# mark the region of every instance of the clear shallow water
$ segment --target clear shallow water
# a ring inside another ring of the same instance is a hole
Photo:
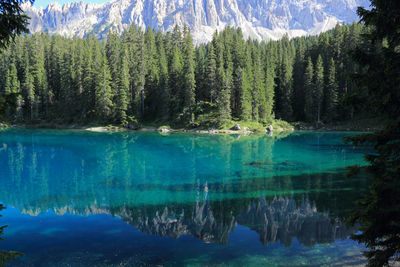
[[[156,265],[173,266],[188,265],[193,266],[216,265],[225,266],[260,265],[281,266],[362,265],[365,261],[361,254],[363,247],[347,237],[358,230],[356,226],[345,226],[344,222],[353,202],[366,188],[369,179],[361,175],[349,178],[345,176],[345,165],[364,164],[362,151],[343,144],[341,138],[352,133],[296,133],[285,136],[222,136],[175,134],[164,136],[157,133],[95,133],[72,131],[7,130],[0,132],[0,200],[8,209],[1,211],[0,225],[7,224],[0,246],[0,250],[22,251],[25,255],[10,263],[9,266],[137,266]]]

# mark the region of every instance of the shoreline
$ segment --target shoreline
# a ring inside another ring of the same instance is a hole
[[[220,129],[189,129],[181,128],[177,129],[171,128],[166,128],[151,126],[144,126],[137,129],[130,129],[119,126],[112,125],[108,126],[91,126],[63,125],[49,126],[21,125],[5,125],[0,125],[0,129],[37,129],[72,130],[94,132],[101,133],[124,132],[159,132],[160,134],[179,133],[204,134],[237,135],[266,134],[284,133],[303,132],[344,132],[371,132],[381,129],[374,127],[368,127],[364,128],[356,127],[352,128],[340,126],[322,127],[318,128],[308,127],[286,129],[282,129],[270,131],[266,130],[262,131],[258,130],[252,130],[248,129],[244,130]]]

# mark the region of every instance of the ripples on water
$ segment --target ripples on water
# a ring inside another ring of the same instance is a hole
[[[270,137],[265,135],[241,137],[182,134],[161,135],[157,133],[91,133],[72,131],[7,130],[0,133],[0,200],[8,209],[3,210],[0,225],[9,224],[0,243],[0,250],[15,250],[23,252],[23,256],[12,262],[9,266],[130,266],[163,265],[170,266],[189,265],[200,266],[216,264],[223,265],[274,265],[279,266],[362,265],[365,261],[361,254],[362,247],[347,238],[357,230],[357,226],[347,227],[344,222],[353,202],[366,188],[368,182],[366,176],[346,177],[344,168],[349,165],[364,164],[362,151],[343,144],[341,138],[350,133],[298,133]]]

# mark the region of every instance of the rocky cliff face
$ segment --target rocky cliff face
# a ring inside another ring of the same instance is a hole
[[[110,29],[120,32],[133,23],[142,29],[150,27],[163,32],[172,30],[176,24],[180,27],[187,25],[191,30],[195,43],[210,41],[215,30],[221,30],[227,26],[238,27],[242,28],[244,36],[260,40],[273,39],[278,39],[286,33],[291,37],[319,33],[331,29],[339,22],[351,23],[358,20],[356,13],[357,6],[369,6],[369,0],[115,0],[100,5],[81,2],[68,4],[61,6],[54,2],[44,9],[35,9],[29,2],[23,3],[23,8],[31,18],[30,32],[48,32],[52,34],[58,34],[69,37],[76,36],[83,37],[93,33],[100,38],[104,38]]]

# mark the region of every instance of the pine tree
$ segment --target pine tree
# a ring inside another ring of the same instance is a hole
[[[304,100],[305,98],[304,111],[305,117],[308,122],[311,122],[313,119],[313,107],[314,105],[313,100],[314,100],[313,96],[314,86],[313,82],[314,76],[314,70],[312,61],[310,57],[308,57],[307,62],[307,64],[304,75]]]
[[[122,50],[119,64],[120,68],[118,75],[117,91],[115,96],[115,100],[116,120],[121,123],[127,122],[126,121],[129,102],[129,72],[128,61],[125,49],[122,48]]]
[[[325,103],[326,117],[329,122],[332,122],[336,117],[336,111],[338,102],[337,87],[336,74],[335,67],[335,63],[333,59],[331,59],[329,66],[328,72],[327,83],[325,87]]]
[[[33,76],[30,74],[28,66],[25,69],[24,79],[21,88],[22,93],[24,98],[25,106],[25,113],[27,118],[32,121],[34,117],[34,113],[35,95],[34,81]]]
[[[313,100],[314,108],[316,116],[316,121],[318,125],[320,123],[321,113],[321,108],[323,99],[324,81],[324,76],[323,61],[321,55],[319,55],[316,63],[314,75],[314,87]]]
[[[305,119],[304,109],[305,105],[304,90],[304,69],[306,64],[305,59],[305,43],[304,38],[300,38],[296,52],[295,60],[293,70],[294,68],[293,79],[293,109],[296,120],[300,121]]]
[[[218,68],[216,78],[216,86],[218,89],[216,99],[218,110],[219,118],[220,122],[222,122],[227,121],[231,119],[230,98],[231,82],[231,75],[229,75],[229,72],[224,70],[223,64],[221,64]],[[221,59],[222,63],[223,59]]]
[[[168,87],[169,87],[171,91],[170,104],[170,111],[175,120],[176,116],[180,113],[180,107],[182,107],[181,99],[181,88],[183,87],[182,74],[182,54],[178,47],[176,47],[172,50],[169,69],[169,80],[168,78],[169,83]]]
[[[251,56],[250,49],[247,48],[245,52],[246,58],[245,65],[245,69],[242,70],[241,77],[241,85],[239,89],[240,99],[239,101],[240,109],[239,115],[241,120],[248,121],[252,120],[251,119],[252,111],[252,81],[253,75],[252,64],[252,60]]]
[[[399,51],[400,43],[400,6],[398,0],[372,0],[369,9],[358,8],[358,13],[365,24],[371,27],[371,32],[363,37],[369,49],[365,51],[361,47],[353,51],[354,59],[363,67],[363,71],[355,75],[356,83],[360,90],[366,91],[367,96],[362,103],[358,102],[358,106],[366,104],[370,113],[381,116],[386,121],[384,129],[376,132],[359,135],[348,140],[353,145],[374,145],[373,153],[366,155],[369,166],[365,169],[372,175],[369,190],[354,208],[351,223],[360,223],[360,231],[353,235],[352,238],[363,243],[368,250],[364,253],[368,259],[368,266],[381,266],[398,265],[400,250],[400,229],[399,225],[400,217],[400,136],[400,74],[400,55]]]
[[[96,55],[100,58],[99,63],[97,70],[96,68],[95,89],[95,113],[97,118],[103,121],[107,121],[111,112],[112,104],[111,98],[112,98],[110,82],[111,81],[111,77],[106,56],[102,53]]]
[[[48,106],[49,96],[47,88],[46,71],[44,67],[44,48],[41,41],[40,35],[32,35],[30,50],[29,52],[30,56],[30,72],[33,78],[34,82],[35,92],[34,103],[35,117],[40,116],[40,112],[43,111],[47,114],[48,112]]]
[[[144,89],[145,95],[145,107],[146,113],[144,114],[146,119],[151,120],[155,120],[156,118],[155,116],[157,112],[157,105],[154,104],[158,102],[159,95],[158,86],[160,78],[159,67],[158,60],[159,62],[158,56],[155,37],[155,31],[149,27],[148,27],[144,35],[145,45],[145,64],[146,68]]]
[[[83,51],[83,56],[82,54],[83,62],[83,66],[82,73],[83,78],[82,82],[83,96],[82,104],[83,102],[82,118],[87,117],[91,113],[94,108],[95,101],[93,100],[95,99],[94,95],[95,89],[94,90],[95,84],[95,64],[93,58],[94,58],[92,50],[93,49],[91,44],[93,41],[93,39],[89,38],[85,40]]]
[[[214,46],[212,43],[209,45],[209,49],[207,58],[206,79],[206,86],[208,87],[209,91],[209,99],[212,104],[216,98],[216,93],[217,95],[216,88],[216,75],[217,71],[216,62],[216,57],[214,51]]]
[[[252,118],[255,122],[259,120],[264,121],[266,117],[265,112],[265,107],[266,97],[264,85],[264,73],[261,64],[260,59],[261,61],[261,56],[258,50],[260,49],[253,44],[252,55],[252,59],[254,66],[253,76],[252,97]]]
[[[183,112],[186,118],[185,121],[192,121],[194,116],[195,92],[196,85],[194,69],[195,70],[194,54],[194,50],[192,38],[190,33],[185,27],[184,38],[184,61],[183,76],[184,80],[182,84],[183,84]]]
[[[265,74],[265,102],[266,100],[265,107],[265,120],[268,121],[272,119],[272,114],[274,103],[275,82],[275,72],[274,67],[271,61],[272,60],[267,59]]]
[[[231,104],[232,116],[240,119],[242,113],[241,104],[241,98],[243,90],[243,71],[245,67],[245,53],[244,49],[245,43],[240,28],[236,30],[236,31],[233,37],[232,46],[232,61],[233,65],[232,76]]]
[[[292,100],[291,102],[292,94],[292,67],[290,61],[290,59],[287,54],[283,54],[280,68],[279,73],[278,95],[277,109],[277,113],[280,118],[284,120],[290,121],[292,118]]]
[[[158,86],[158,95],[157,110],[158,117],[164,120],[169,120],[169,109],[170,93],[168,85],[168,61],[164,45],[164,39],[163,35],[159,33],[157,36],[157,52],[159,56],[159,62],[160,78]]]
[[[120,70],[120,66],[121,62],[120,57],[122,56],[120,55],[121,49],[121,40],[116,32],[109,31],[107,38],[105,49],[106,54],[107,58],[110,68],[111,77],[114,84],[117,84],[119,79],[118,74]]]

